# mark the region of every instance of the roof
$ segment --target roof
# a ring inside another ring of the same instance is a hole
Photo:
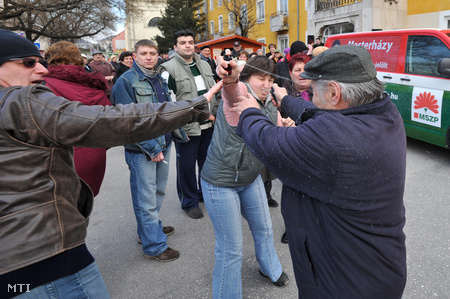
[[[212,40],[198,43],[195,46],[199,48],[205,45],[210,45],[210,46],[227,41],[238,41],[242,42],[243,41],[254,44],[260,46],[266,46],[266,44],[235,34],[236,35],[233,35],[227,36]]]

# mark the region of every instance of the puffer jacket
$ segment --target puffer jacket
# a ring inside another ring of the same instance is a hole
[[[177,103],[122,105],[116,107],[88,106],[56,96],[46,87],[39,85],[32,86],[0,88],[0,271],[0,275],[28,266],[81,245],[85,242],[87,223],[93,204],[93,195],[87,185],[78,178],[73,165],[73,146],[82,147],[111,147],[151,139],[182,126],[193,121],[205,121],[209,116],[207,101],[204,97]]]

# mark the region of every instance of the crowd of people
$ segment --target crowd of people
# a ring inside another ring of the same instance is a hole
[[[202,218],[204,214],[199,203],[203,201],[215,232],[215,261],[212,276],[212,298],[242,298],[243,249],[242,218],[247,221],[252,234],[259,273],[280,288],[289,283],[289,276],[284,271],[275,249],[269,207],[279,206],[271,194],[272,180],[278,178],[283,185],[281,207],[286,229],[281,241],[289,244],[299,298],[401,298],[406,281],[405,216],[403,197],[405,178],[406,137],[401,117],[378,80],[369,52],[362,47],[350,45],[325,48],[319,37],[314,45],[296,41],[282,52],[271,42],[266,55],[261,49],[253,53],[246,52],[238,41],[222,53],[233,59],[212,58],[210,46],[202,46],[196,54],[194,34],[189,30],[177,31],[173,38],[174,53],[169,58],[161,55],[156,42],[146,39],[138,41],[132,50],[105,59],[103,52],[95,52],[91,62],[69,41],[56,42],[46,50],[44,57],[31,42],[10,31],[0,29],[0,43],[10,45],[0,50],[0,217],[0,297],[39,298],[110,298],[109,293],[94,259],[85,244],[89,217],[105,173],[107,148],[124,145],[124,157],[129,169],[131,200],[137,225],[136,240],[141,244],[144,258],[166,263],[178,259],[181,253],[167,245],[167,237],[175,232],[175,228],[162,222],[159,213],[165,197],[172,144],[176,152],[176,186],[181,208],[191,220]],[[28,283],[27,293],[12,293],[5,287],[18,282]]]

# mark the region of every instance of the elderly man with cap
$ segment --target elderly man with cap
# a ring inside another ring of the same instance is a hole
[[[205,61],[210,65],[214,76],[214,79],[217,83],[220,79],[220,78],[216,73],[216,68],[217,66],[214,60],[211,55],[211,50],[209,45],[205,45],[200,48],[200,58]]]
[[[405,180],[406,146],[405,130],[399,113],[387,94],[383,92],[383,85],[376,77],[377,73],[369,53],[365,48],[353,45],[344,45],[327,50],[306,64],[302,77],[311,79],[314,93],[313,103],[286,95],[285,89],[276,88],[275,95],[281,103],[281,109],[297,122],[297,127],[276,127],[261,113],[255,100],[250,96],[242,97],[239,105],[233,110],[241,113],[237,131],[255,156],[265,163],[269,168],[283,183],[282,208],[300,298],[401,298],[406,282],[406,255],[404,227],[405,213],[403,198]]]
[[[239,53],[242,49],[241,45],[239,41],[235,41],[233,44],[233,48],[231,52],[232,57],[235,58],[239,56]]]
[[[14,297],[23,293],[30,298],[110,298],[105,284],[96,264],[85,244],[88,220],[93,206],[93,195],[91,189],[76,175],[73,158],[73,147],[110,147],[152,139],[194,121],[203,121],[209,118],[208,100],[220,87],[219,83],[206,94],[197,99],[174,103],[155,104],[151,103],[110,106],[88,106],[56,96],[47,87],[40,85],[48,71],[46,62],[32,42],[8,30],[0,29],[0,44],[9,46],[0,48],[0,245],[0,298]]]
[[[92,70],[94,73],[98,73],[104,76],[108,83],[109,90],[107,92],[109,98],[109,96],[110,92],[114,84],[113,80],[116,72],[115,68],[108,62],[105,59],[102,52],[101,51],[97,51],[93,53],[93,60],[89,65]]]

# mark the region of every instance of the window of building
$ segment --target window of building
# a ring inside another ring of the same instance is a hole
[[[322,42],[325,42],[327,37],[331,35],[354,32],[354,24],[350,23],[345,23],[343,24],[339,24],[331,25],[325,28],[323,32],[323,37]]]
[[[257,20],[259,22],[263,22],[265,18],[265,5],[264,0],[257,0],[256,4],[256,8]]]
[[[157,27],[159,22],[161,19],[161,17],[155,17],[151,19],[148,24],[148,27]]]
[[[233,31],[234,29],[235,24],[234,15],[231,11],[228,15],[228,27],[229,31]]]
[[[209,1],[210,5],[210,10],[211,12],[214,8],[214,0],[211,0]]]
[[[219,28],[218,29],[220,34],[223,33],[223,17],[221,14],[218,19],[218,24]]]
[[[278,43],[278,49],[282,50],[281,51],[281,53],[284,53],[284,48],[285,50],[288,46],[289,48],[289,37],[286,33],[285,35],[280,35],[278,36],[278,40],[277,45]]]
[[[258,38],[257,41],[261,43],[266,44],[266,38]],[[261,50],[262,48],[264,55],[266,51],[266,48],[263,46],[262,45]]]
[[[222,6],[222,0],[218,0],[218,7]]]
[[[213,20],[211,21],[210,22],[210,33],[213,35],[215,33],[214,28],[214,20]]]
[[[431,36],[409,36],[407,45],[405,69],[405,73],[428,76],[439,77],[445,77],[438,73],[438,65],[440,60],[444,57],[450,57],[450,51],[446,45],[438,38]]]
[[[288,0],[278,0],[277,5],[278,11],[282,13],[287,14],[288,10]]]

